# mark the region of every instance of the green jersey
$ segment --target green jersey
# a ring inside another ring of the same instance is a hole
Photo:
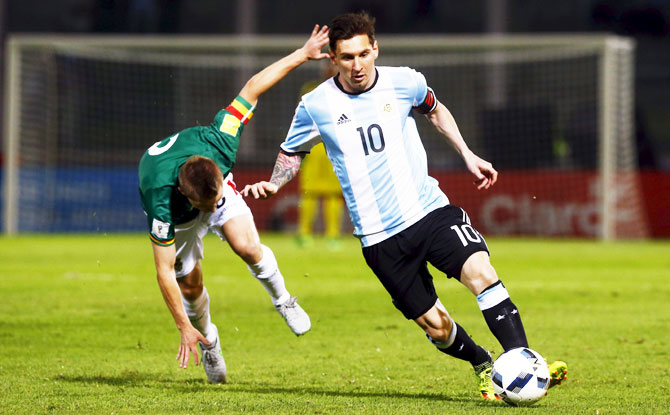
[[[146,214],[151,240],[158,245],[168,246],[174,243],[175,226],[189,221],[195,218],[199,212],[178,189],[178,175],[180,167],[192,156],[198,155],[210,158],[219,166],[224,177],[232,170],[238,149],[240,137],[244,127],[253,114],[254,107],[239,95],[229,106],[218,112],[210,125],[189,128],[161,141],[157,142],[144,153],[139,163],[139,188],[142,206]]]

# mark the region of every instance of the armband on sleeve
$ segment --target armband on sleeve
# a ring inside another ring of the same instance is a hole
[[[427,114],[431,112],[436,108],[437,104],[437,100],[435,96],[434,91],[429,87],[427,87],[427,93],[426,97],[422,103],[415,107],[413,109],[422,114]]]
[[[225,109],[230,113],[236,117],[241,123],[246,125],[251,118],[252,118],[255,107],[248,102],[240,96],[239,96]]]

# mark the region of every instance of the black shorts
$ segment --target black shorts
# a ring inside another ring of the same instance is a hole
[[[428,270],[427,263],[431,264],[450,278],[460,279],[461,269],[466,260],[473,254],[480,251],[489,252],[483,236],[471,226],[468,217],[464,210],[457,206],[449,205],[432,212],[411,227],[377,244],[362,249],[367,263],[391,296],[394,304],[404,315],[408,319],[415,319],[426,313],[435,303],[437,299],[432,277]]]

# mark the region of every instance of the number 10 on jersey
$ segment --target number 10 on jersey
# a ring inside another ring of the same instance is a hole
[[[359,132],[364,152],[367,157],[369,154],[369,148],[374,152],[378,153],[384,150],[385,146],[384,136],[381,127],[377,124],[371,124],[367,129],[367,135],[363,127],[358,127],[357,130]]]

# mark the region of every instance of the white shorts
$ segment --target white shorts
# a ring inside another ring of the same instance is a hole
[[[251,211],[245,202],[242,196],[236,189],[231,172],[224,179],[224,188],[223,197],[217,205],[216,212],[200,212],[196,218],[186,223],[175,226],[175,241],[176,255],[175,270],[177,278],[183,277],[189,274],[203,257],[203,244],[202,240],[209,230],[218,235],[221,240],[226,241],[221,227],[231,218],[245,214],[252,215]]]

